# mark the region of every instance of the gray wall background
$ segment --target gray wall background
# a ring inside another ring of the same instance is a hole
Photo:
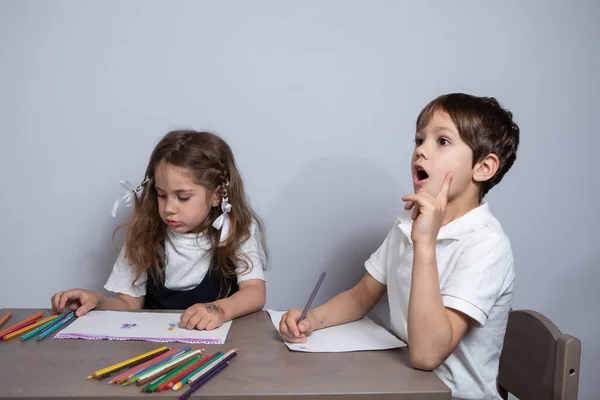
[[[122,191],[119,179],[140,183],[149,153],[162,135],[176,127],[208,128],[219,132],[234,149],[253,204],[266,222],[273,264],[268,274],[268,307],[280,309],[303,305],[322,269],[330,272],[315,302],[319,303],[354,284],[363,273],[363,262],[380,244],[402,206],[401,195],[411,191],[410,160],[416,115],[427,102],[441,93],[461,91],[479,95],[494,95],[514,113],[523,135],[517,162],[499,187],[492,190],[487,200],[512,240],[518,277],[514,307],[539,310],[583,342],[580,399],[593,399],[600,390],[598,367],[598,247],[598,111],[600,107],[599,1],[412,2],[390,1],[213,1],[86,1],[0,1],[0,130],[2,137],[0,216],[1,269],[0,307],[46,307],[53,292],[72,287],[101,288],[117,255],[110,238],[115,227],[128,218],[132,209],[121,209],[116,220],[109,215],[113,202]],[[385,301],[377,309],[385,316]]]

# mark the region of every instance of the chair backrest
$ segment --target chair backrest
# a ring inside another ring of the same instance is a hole
[[[570,335],[564,334],[547,318],[538,312],[527,310],[510,311],[499,367],[498,384],[501,396],[506,399],[508,392],[521,400],[536,399],[534,400],[576,400],[578,392],[581,343],[578,339]]]

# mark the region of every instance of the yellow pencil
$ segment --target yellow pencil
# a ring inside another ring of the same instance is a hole
[[[0,320],[0,327],[13,315],[11,314],[13,313],[9,312]]]
[[[3,337],[3,340],[7,340],[12,338],[13,337],[21,334],[36,328],[60,316],[60,314],[56,314],[54,315],[39,321],[31,325],[29,325],[11,333]]]
[[[99,375],[107,374],[106,373],[119,368],[127,364],[138,360],[152,355],[156,353],[159,353],[165,350],[169,350],[167,346],[164,346],[159,348],[132,358],[111,366],[105,368],[97,371],[87,377],[87,379],[91,379]]]

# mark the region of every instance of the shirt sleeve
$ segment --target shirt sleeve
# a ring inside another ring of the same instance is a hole
[[[514,280],[513,260],[512,253],[508,239],[497,236],[471,240],[467,243],[464,249],[458,256],[457,262],[448,278],[441,288],[442,299],[445,306],[459,311],[467,315],[474,320],[476,326],[484,326],[492,308],[498,299]]]
[[[242,262],[238,264],[236,269],[237,275],[237,283],[240,284],[242,282],[253,279],[260,279],[266,281],[263,269],[265,265],[265,256],[259,241],[257,229],[256,225],[252,225],[251,230],[251,234],[247,241],[241,247],[240,252],[245,259],[249,264]]]
[[[120,293],[138,298],[146,295],[146,286],[147,276],[144,271],[136,281],[136,274],[132,266],[127,261],[125,256],[126,246],[124,245],[121,250],[110,275],[104,287],[107,290],[116,293]]]
[[[370,275],[376,280],[382,284],[387,285],[387,268],[386,270],[388,256],[391,252],[392,241],[391,239],[393,228],[392,228],[378,249],[370,257],[365,263],[365,268]]]

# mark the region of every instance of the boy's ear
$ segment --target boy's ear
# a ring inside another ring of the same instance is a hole
[[[484,159],[477,163],[475,165],[473,169],[473,179],[477,182],[484,182],[489,180],[495,175],[498,170],[499,166],[499,158],[493,153],[489,153]]]
[[[220,205],[222,200],[222,190],[220,187],[215,190],[214,191],[212,195],[211,202],[212,207],[216,207]]]

